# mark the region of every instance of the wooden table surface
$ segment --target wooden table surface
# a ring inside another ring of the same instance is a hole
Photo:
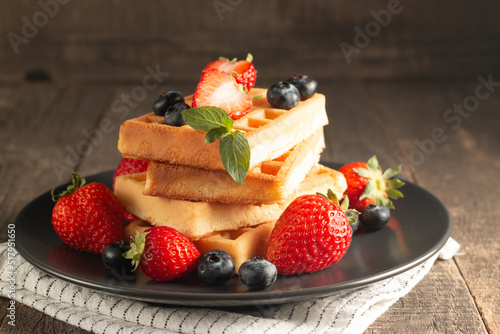
[[[481,78],[494,82],[486,86],[481,79],[465,82],[415,83],[359,83],[347,84],[320,82],[320,91],[326,95],[330,125],[325,129],[327,144],[322,160],[342,162],[365,161],[375,153],[384,167],[402,164],[402,176],[434,193],[448,207],[453,223],[452,235],[461,245],[460,253],[450,261],[437,261],[429,273],[408,295],[401,299],[369,327],[366,333],[500,333],[500,267],[498,263],[500,226],[499,186],[500,152],[500,95],[499,76],[484,74]],[[149,111],[152,101],[164,90],[178,89],[187,93],[195,86],[170,82],[148,92],[143,101],[133,101],[119,112],[113,106],[126,94],[130,95],[135,85],[91,84],[36,82],[0,86],[0,210],[0,241],[7,241],[7,226],[27,203],[38,195],[69,179],[69,172],[73,169],[87,175],[115,168],[121,157],[116,147],[119,127],[125,116],[132,117]],[[21,304],[16,309],[16,328],[8,325],[5,315],[9,299],[0,298],[1,333],[86,333],[81,330]]]

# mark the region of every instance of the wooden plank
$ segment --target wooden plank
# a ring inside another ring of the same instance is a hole
[[[499,330],[498,315],[500,311],[497,297],[489,290],[498,291],[500,268],[492,263],[491,254],[498,253],[499,247],[497,236],[500,232],[500,226],[490,218],[500,215],[500,210],[496,204],[499,193],[497,172],[500,165],[498,126],[500,117],[496,111],[500,104],[500,95],[496,92],[478,104],[476,111],[471,111],[469,116],[456,118],[461,114],[446,111],[467,102],[473,101],[480,81],[467,85],[412,85],[402,86],[388,85],[384,87],[378,85],[370,88],[379,108],[383,110],[401,144],[402,149],[422,185],[437,195],[449,209],[454,226],[452,236],[461,244],[463,255],[454,259],[474,299],[478,311],[476,316],[484,319],[488,330],[495,332]],[[442,132],[441,136],[433,138],[432,132]],[[482,89],[478,91],[486,95],[486,90]]]
[[[300,72],[331,80],[368,80],[420,78],[468,78],[484,71],[499,71],[498,63],[500,22],[494,17],[500,8],[499,2],[486,1],[470,6],[450,0],[442,2],[402,2],[385,27],[378,25],[373,13],[387,12],[388,1],[379,0],[370,2],[318,1],[312,7],[308,3],[279,1],[256,4],[245,1],[219,16],[212,2],[193,3],[180,1],[138,3],[128,0],[115,3],[92,0],[84,3],[72,2],[61,6],[56,14],[38,28],[38,32],[17,47],[17,53],[8,38],[0,38],[0,47],[7,52],[0,54],[1,82],[21,82],[28,71],[39,68],[48,70],[55,80],[114,82],[141,78],[144,67],[159,64],[165,70],[172,72],[172,78],[189,82],[197,78],[202,67],[209,61],[219,56],[244,57],[247,52],[252,52],[262,79],[273,81],[282,80],[283,73]],[[10,32],[22,36],[24,26],[43,11],[38,2],[11,2],[0,14],[0,35],[7,36]],[[365,32],[366,24],[376,28],[367,41],[356,43],[356,27]],[[348,62],[339,45],[344,42],[358,49]],[[164,16],[175,7],[178,15]]]
[[[383,316],[377,319],[364,334],[388,333],[488,333],[480,317],[471,318],[463,315],[478,313],[472,298],[467,292],[467,287],[453,261],[442,261],[438,260],[428,274],[422,281],[403,298],[396,302]]]

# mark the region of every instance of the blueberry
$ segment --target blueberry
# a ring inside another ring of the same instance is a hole
[[[362,225],[369,230],[377,230],[387,225],[391,217],[390,211],[388,207],[370,204],[364,208],[359,216],[359,220]]]
[[[267,288],[271,286],[276,281],[277,277],[277,270],[274,264],[268,261],[261,257],[255,257],[244,262],[240,267],[238,273],[239,278],[243,285],[247,287],[250,290],[262,290]]]
[[[102,255],[102,259],[105,265],[108,269],[115,270],[119,272],[125,272],[129,273],[132,271],[133,267],[130,259],[126,259],[121,255],[131,249],[131,247],[128,242],[122,240],[107,245],[103,251]]]
[[[346,212],[346,214],[347,218],[352,217],[356,216],[357,218],[355,222],[354,223],[350,223],[351,229],[352,229],[352,233],[356,232],[356,231],[358,228],[360,223],[359,219],[359,215],[355,212],[351,211]]]
[[[308,99],[313,96],[316,92],[318,84],[316,80],[312,77],[307,75],[296,75],[286,80],[288,82],[295,86],[298,90],[300,94],[300,100],[303,101]]]
[[[235,265],[233,260],[229,254],[222,250],[217,249],[215,250],[211,250],[206,252],[199,257],[196,264],[199,278],[205,283],[215,285],[221,285],[227,282],[232,277],[235,272]]]
[[[178,91],[169,91],[164,93],[157,98],[153,104],[153,110],[156,115],[160,116],[164,116],[168,108],[173,105],[180,102],[185,102],[184,97],[182,93]]]
[[[293,85],[285,81],[281,81],[274,84],[268,89],[267,94],[267,99],[270,105],[275,108],[283,109],[288,110],[296,106],[299,102],[300,98],[300,94],[297,88]]]
[[[164,121],[166,125],[175,126],[181,126],[186,125],[186,123],[183,118],[181,114],[182,111],[190,108],[190,106],[184,102],[180,102],[173,105],[169,106],[164,116]]]

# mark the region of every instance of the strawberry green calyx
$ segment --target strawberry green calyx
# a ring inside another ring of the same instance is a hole
[[[131,249],[128,251],[122,254],[124,258],[132,260],[133,271],[135,271],[137,268],[139,264],[140,259],[145,247],[145,241],[146,237],[149,232],[148,231],[141,233],[139,231],[135,231],[135,236],[130,242]]]
[[[365,198],[375,198],[375,205],[380,205],[385,206],[391,209],[395,209],[391,199],[403,198],[403,194],[397,189],[404,185],[405,183],[398,179],[393,177],[397,175],[401,170],[401,166],[390,168],[383,172],[383,174],[377,158],[374,156],[367,161],[368,169],[362,168],[356,168],[353,170],[361,176],[369,179],[364,191],[360,199],[361,200]]]
[[[344,195],[341,204],[335,193],[330,189],[329,188],[326,195],[325,195],[321,193],[316,194],[322,196],[331,201],[338,206],[339,206],[342,211],[347,214],[348,213],[353,211],[354,215],[348,216],[346,215],[347,219],[351,225],[352,224],[355,223],[360,212],[354,209],[349,209],[349,199],[347,195]]]
[[[55,190],[55,187],[51,192],[52,199],[55,203],[56,202],[61,198],[65,196],[70,195],[76,191],[78,189],[84,186],[86,182],[85,178],[81,176],[78,173],[74,172],[72,174],[72,183],[68,186],[66,190],[58,194],[54,194]]]

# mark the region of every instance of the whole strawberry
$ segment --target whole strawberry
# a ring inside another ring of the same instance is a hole
[[[268,242],[265,259],[273,263],[280,274],[309,273],[319,271],[337,262],[343,257],[351,243],[352,230],[343,208],[322,195],[303,195],[295,199],[285,210],[277,221]],[[329,197],[334,194],[329,190]]]
[[[256,79],[256,71],[254,65],[252,64],[253,60],[253,56],[250,54],[248,54],[246,60],[242,60],[238,61],[235,57],[232,61],[227,58],[221,57],[217,60],[210,63],[203,68],[202,74],[203,74],[212,69],[217,69],[224,72],[231,74],[234,78],[237,83],[243,85],[248,91],[254,87]]]
[[[125,257],[131,259],[135,268],[139,267],[142,272],[148,277],[158,281],[167,281],[176,279],[184,276],[190,273],[196,269],[196,262],[200,255],[199,251],[189,239],[175,229],[165,226],[156,226],[148,229],[143,233],[136,232],[136,236],[134,240],[129,243],[132,249],[125,254]]]
[[[143,160],[128,158],[123,158],[118,165],[113,175],[113,190],[115,182],[117,176],[124,175],[140,173],[146,171],[149,164],[149,160]]]
[[[56,203],[53,209],[52,216],[52,223],[56,232],[66,244],[76,249],[89,252],[101,254],[106,246],[110,243],[118,241],[122,238],[123,230],[123,210],[118,200],[108,187],[100,183],[91,183],[85,186],[85,179],[74,172],[72,178],[72,184],[62,193],[58,195],[54,195],[54,189],[52,192],[53,199]]]
[[[361,162],[357,162],[342,166],[339,170],[344,176],[348,186],[345,194],[349,199],[350,207],[355,209],[361,211],[367,206],[371,204],[380,205],[393,209],[394,205],[390,199],[395,199],[403,197],[403,193],[396,189],[404,185],[402,181],[393,177],[399,173],[401,166],[390,168],[383,173],[376,156],[372,156],[367,163]]]
[[[116,177],[122,175],[134,174],[144,172],[146,171],[149,164],[149,160],[143,160],[128,158],[123,158],[118,165],[113,175],[113,190],[115,183]],[[127,221],[131,222],[137,219],[135,216],[125,211],[124,212],[124,217]]]

